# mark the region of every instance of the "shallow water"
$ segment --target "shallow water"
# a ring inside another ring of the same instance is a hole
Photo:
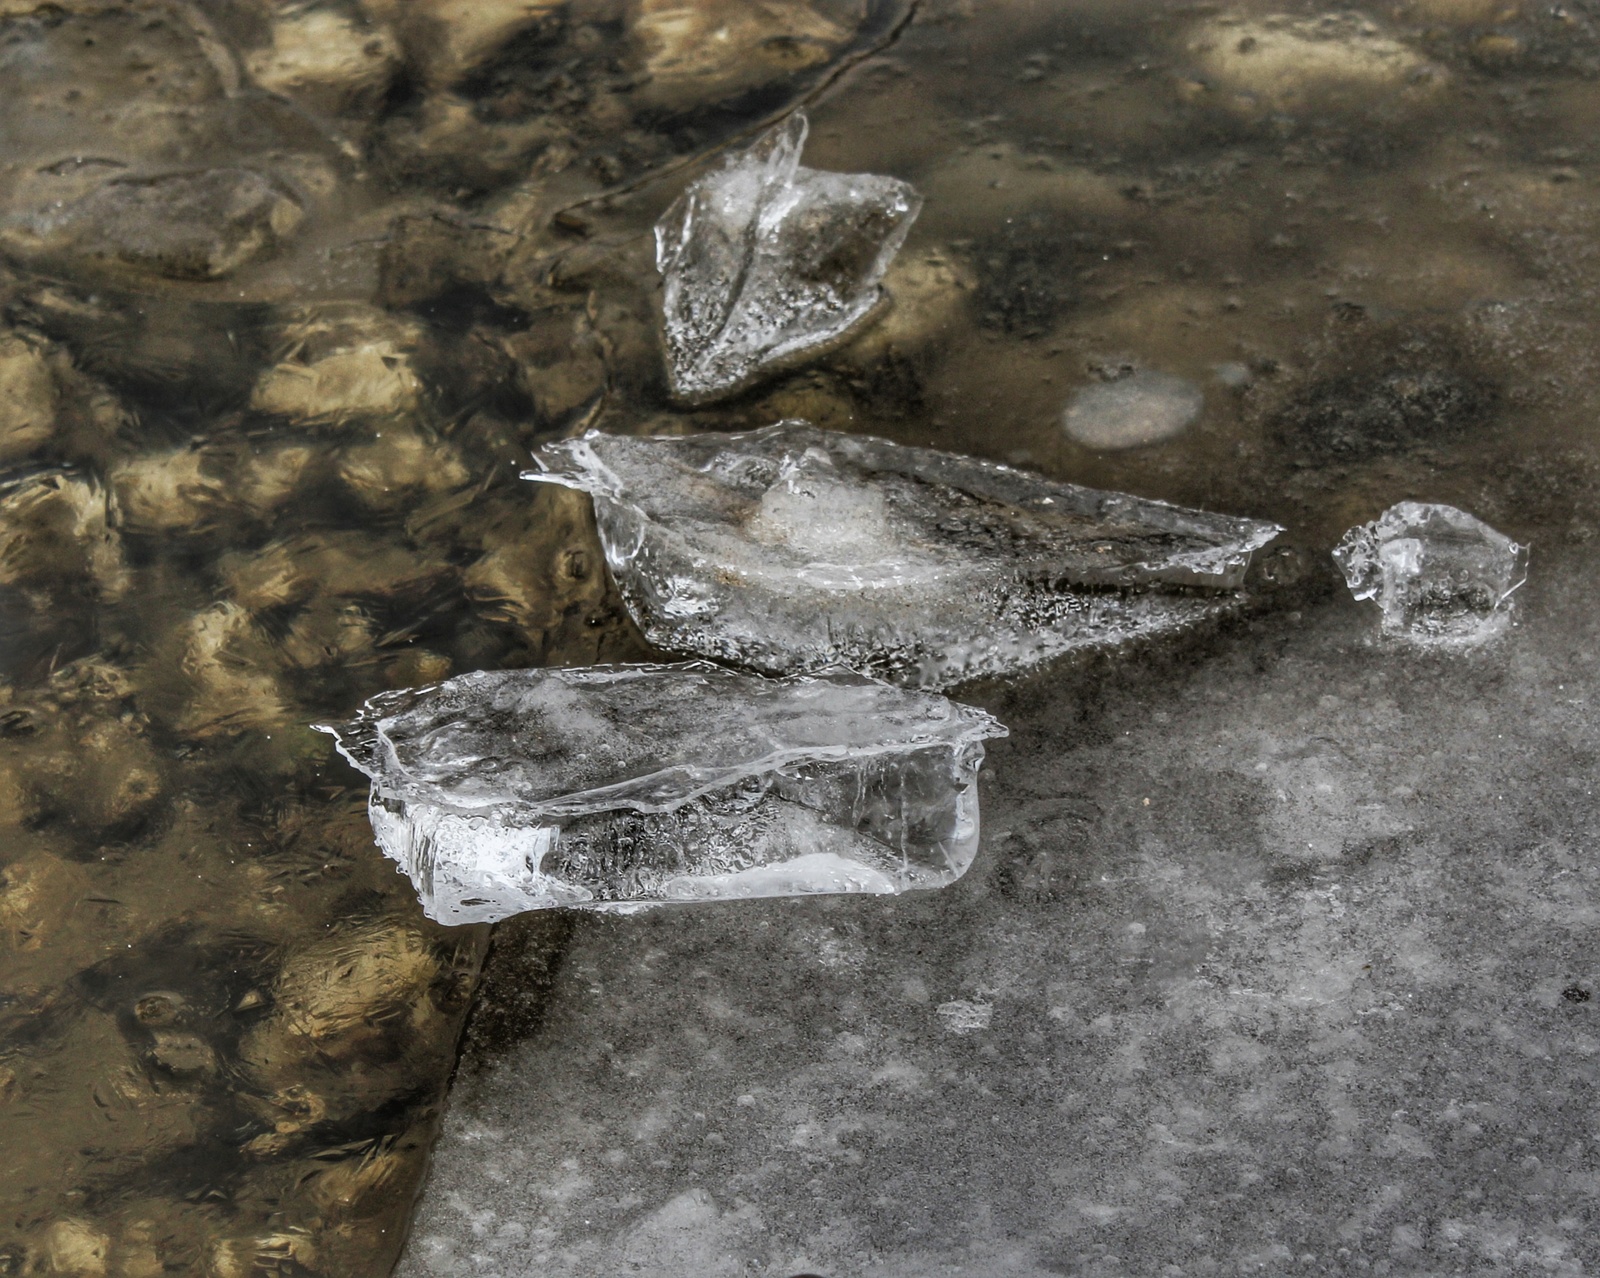
[[[1600,106],[1600,6],[1431,0],[1327,12],[1311,5],[958,1],[657,4],[159,4],[69,3],[4,8],[0,303],[0,859],[0,1139],[14,1157],[0,1174],[0,1272],[381,1275],[396,1258],[488,937],[430,926],[369,839],[362,782],[306,725],[346,716],[365,695],[473,669],[647,656],[607,581],[584,501],[515,479],[539,443],[595,425],[631,432],[761,426],[784,416],[1027,464],[1064,479],[1285,523],[1289,533],[1257,566],[1256,608],[1290,610],[1337,587],[1326,552],[1343,530],[1403,498],[1453,502],[1536,549],[1576,553],[1594,537],[1597,488],[1596,155]],[[808,166],[894,174],[922,190],[927,204],[888,280],[894,306],[855,342],[720,405],[680,412],[665,395],[648,227],[706,159],[804,100],[812,113]],[[1127,449],[1085,446],[1062,426],[1075,392],[1121,381],[1169,390],[1199,415],[1156,405],[1160,439]],[[538,1014],[502,997],[484,1012],[476,1042]],[[223,174],[175,193],[160,181],[197,170]]]

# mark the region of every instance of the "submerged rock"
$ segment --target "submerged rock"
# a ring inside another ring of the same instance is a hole
[[[379,846],[410,875],[429,917],[444,923],[488,922],[531,909],[565,906],[624,910],[654,903],[833,893],[890,893],[945,885],[963,875],[978,848],[978,773],[986,740],[1006,730],[984,712],[841,672],[776,681],[695,663],[474,673],[432,687],[380,694],[348,726],[328,728],[343,755],[373,781],[370,811]]]
[[[367,306],[325,307],[304,313],[285,326],[281,341],[283,353],[277,363],[263,374],[252,392],[251,409],[301,423],[341,425],[357,419],[405,415],[417,409],[423,393],[422,383],[412,365],[412,354],[421,338],[419,327]]]
[[[276,727],[284,721],[287,701],[276,674],[278,659],[271,641],[243,608],[232,602],[221,602],[195,615],[179,630],[179,668],[187,683],[188,697],[174,723],[179,731],[203,740]]]
[[[363,1043],[399,1025],[421,1020],[429,985],[439,975],[439,963],[432,945],[419,929],[386,920],[349,928],[294,955],[284,966],[275,985],[275,1015],[293,1034],[304,1036],[314,1050],[340,1057],[352,1056]]]
[[[56,424],[57,392],[43,341],[12,331],[0,331],[0,466],[26,457],[50,439]]]
[[[10,951],[36,951],[54,938],[54,934],[66,925],[90,885],[82,869],[44,852],[31,852],[16,857],[0,870],[0,939]]]
[[[501,53],[511,42],[542,25],[563,20],[564,0],[364,0],[365,9],[395,24],[419,64],[423,79],[430,85],[451,85]]]
[[[364,507],[376,510],[394,509],[463,486],[471,477],[457,450],[444,440],[430,438],[408,427],[390,427],[380,432],[372,441],[342,450],[336,467],[339,480]]]
[[[242,510],[258,518],[266,516],[287,504],[316,471],[322,454],[307,445],[298,443],[276,443],[250,452],[240,459],[232,480],[231,495]]]
[[[230,277],[283,245],[328,192],[320,183],[336,184],[340,145],[309,122],[304,113],[250,88],[241,75],[238,57],[196,4],[69,2],[0,5],[0,76],[7,87],[0,104],[0,243],[8,257],[39,265],[54,276],[75,275],[168,292],[166,281],[213,281]],[[217,6],[223,26],[251,27],[251,5]]]
[[[1428,647],[1464,647],[1478,644],[1504,631],[1511,621],[1514,592],[1526,581],[1528,547],[1514,542],[1470,514],[1447,505],[1407,501],[1393,506],[1375,521],[1349,530],[1332,553],[1356,599],[1376,599],[1382,611],[1382,633]]]
[[[639,92],[641,102],[651,107],[680,110],[728,98],[783,77],[827,62],[856,35],[855,26],[821,11],[822,6],[795,0],[774,3],[770,0],[635,0],[629,31],[649,79]]]
[[[301,604],[319,596],[392,602],[404,598],[415,602],[453,577],[453,567],[430,553],[411,550],[388,539],[352,530],[321,530],[306,532],[272,542],[256,551],[225,554],[218,562],[219,573],[233,599],[245,608],[259,611]]]
[[[227,476],[217,471],[217,460],[202,449],[184,448],[145,454],[114,467],[109,477],[117,502],[122,527],[129,533],[148,534],[181,532],[196,533],[212,528],[224,512],[230,486]]]
[[[872,313],[881,299],[879,283],[921,208],[921,198],[908,184],[890,177],[822,172],[799,166],[808,124],[804,113],[798,110],[745,151],[728,157],[724,167],[695,181],[655,225],[657,265],[665,281],[663,305],[670,380],[674,395],[688,403],[732,395],[762,375],[836,344]]]
[[[1282,531],[1274,524],[1211,514],[1058,482],[978,459],[820,430],[802,421],[786,421],[754,432],[669,438],[629,438],[598,434],[550,445],[534,458],[543,469],[525,477],[592,493],[602,546],[622,594],[649,641],[667,650],[717,657],[779,674],[841,665],[931,688],[1023,669],[1074,648],[1110,645],[1189,624],[1232,601],[1253,552]]]
[[[173,279],[218,280],[273,249],[297,228],[304,213],[296,197],[274,177],[246,168],[219,168],[188,172],[111,178],[74,200],[12,217],[0,235],[0,243],[24,256],[132,267]]]
[[[383,24],[357,21],[353,17],[327,8],[286,9],[273,14],[268,47],[257,50],[247,60],[247,68],[257,84],[314,108],[341,115],[378,104],[400,66],[400,49],[392,33]]]
[[[1286,14],[1270,14],[1257,19],[1219,17],[1205,21],[1193,33],[1188,50],[1207,80],[1229,95],[1230,106],[1247,111],[1291,112],[1317,106],[1369,105],[1376,96],[1395,96],[1420,100],[1434,96],[1446,81],[1445,73],[1405,44],[1385,34],[1370,21],[1353,13],[1304,18]]]
[[[91,477],[67,468],[53,468],[0,477],[0,584],[50,591],[65,583],[90,582],[109,598],[119,595],[127,586],[128,574],[119,538],[110,523],[107,491]]]

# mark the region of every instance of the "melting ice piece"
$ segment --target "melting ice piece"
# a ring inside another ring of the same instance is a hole
[[[797,110],[747,150],[728,157],[725,167],[693,182],[656,225],[657,267],[664,278],[664,328],[673,393],[684,402],[701,402],[742,389],[767,369],[791,363],[838,340],[872,312],[880,300],[879,283],[921,207],[921,197],[907,183],[885,176],[825,172],[800,167],[799,159],[808,128],[805,112]]]
[[[348,726],[328,728],[343,755],[373,781],[369,809],[378,844],[413,880],[428,917],[449,924],[494,921],[524,911],[561,905],[624,911],[653,903],[828,893],[890,893],[948,885],[967,870],[979,841],[977,776],[987,739],[1007,730],[985,712],[841,671],[776,680],[690,663],[474,673],[436,685],[374,696]]]
[[[754,432],[637,439],[596,433],[546,446],[528,477],[591,492],[605,555],[630,610],[651,642],[666,650],[714,657],[778,674],[845,666],[916,686],[947,687],[971,678],[1013,672],[1073,649],[1174,629],[1234,603],[1252,552],[1282,531],[1274,525],[1064,484],[983,460],[822,430],[793,419]]]
[[[1528,550],[1469,514],[1451,506],[1407,501],[1393,506],[1373,522],[1349,530],[1332,553],[1356,599],[1376,599],[1382,610],[1382,633],[1430,646],[1471,646],[1502,632],[1510,622],[1513,592],[1526,580]]]

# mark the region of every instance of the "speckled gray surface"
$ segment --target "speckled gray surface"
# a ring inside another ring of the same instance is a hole
[[[1537,546],[1518,628],[1491,651],[1448,660],[1375,644],[1376,612],[1338,592],[1216,637],[1185,656],[1045,674],[983,698],[1015,731],[992,750],[981,860],[956,888],[904,898],[734,904],[615,919],[542,920],[503,932],[402,1274],[560,1278],[634,1273],[666,1278],[947,1278],[1268,1273],[1589,1274],[1599,1265],[1600,1128],[1596,830],[1594,692],[1600,633],[1592,552]]]

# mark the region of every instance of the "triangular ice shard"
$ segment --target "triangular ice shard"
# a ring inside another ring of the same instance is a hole
[[[712,657],[776,674],[843,665],[915,686],[947,687],[971,678],[1015,672],[1073,648],[1103,646],[1183,626],[1234,602],[1252,553],[1282,531],[1277,525],[1069,485],[986,461],[787,421],[753,432],[662,438],[619,437],[596,432],[545,447],[530,478],[591,492],[604,550],[623,597],[649,640],[664,650]]]
[[[656,224],[657,267],[664,278],[664,330],[673,395],[688,403],[702,402],[741,390],[763,373],[836,342],[873,310],[880,298],[879,283],[921,207],[921,198],[908,184],[890,177],[826,172],[800,167],[799,160],[809,124],[798,110],[744,151],[729,157],[724,168],[697,179]]]
[[[978,848],[978,774],[986,740],[1007,730],[981,711],[844,672],[777,680],[692,663],[473,673],[425,688],[384,693],[370,700],[350,724],[330,729],[342,754],[372,780],[370,812],[378,844],[412,878],[428,916],[442,923],[488,922],[531,909],[565,906],[627,910],[654,903],[833,893],[889,893],[942,886],[963,875]]]

